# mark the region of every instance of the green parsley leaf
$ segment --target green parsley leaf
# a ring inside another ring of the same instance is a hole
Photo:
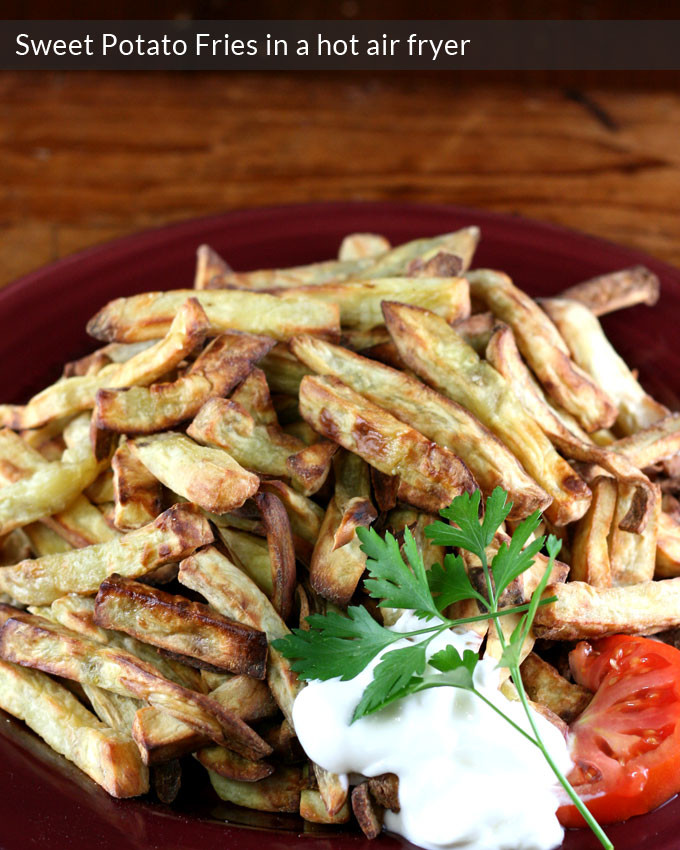
[[[462,657],[453,645],[448,645],[442,650],[432,655],[429,661],[430,665],[441,672],[447,674],[446,679],[448,684],[467,689],[474,690],[473,674],[480,657],[473,650],[464,650]]]
[[[311,630],[294,629],[291,634],[272,642],[272,647],[293,662],[290,667],[303,680],[317,679],[324,680],[338,677],[345,681],[355,677],[384,649],[403,636],[387,629],[374,620],[364,606],[350,606],[347,611],[347,618],[335,612],[329,612],[325,615],[315,614],[307,618]]]
[[[365,689],[361,699],[354,712],[352,722],[366,715],[374,712],[418,689],[423,682],[422,677],[426,664],[426,648],[428,641],[427,640],[387,652],[375,668],[373,681]]]
[[[480,523],[479,514],[481,494],[478,490],[471,494],[464,493],[454,499],[450,506],[440,511],[441,515],[450,520],[455,526],[438,521],[426,528],[425,533],[436,545],[460,547],[475,554],[480,560],[484,558],[484,551],[493,539],[495,534],[512,509],[512,502],[507,502],[507,494],[498,486],[487,499],[484,517]]]
[[[473,588],[465,568],[464,561],[460,555],[447,554],[444,559],[444,565],[434,564],[427,574],[428,584],[438,610],[442,611],[450,605],[456,602],[472,598],[476,599],[484,606],[488,608],[488,601]]]
[[[388,531],[383,540],[373,528],[358,527],[356,531],[361,543],[361,549],[367,556],[366,567],[371,577],[365,581],[365,588],[372,597],[380,599],[379,606],[406,609],[414,609],[419,616],[426,618],[437,617],[439,613],[430,593],[426,572],[421,555],[409,529],[404,530],[404,553],[408,560],[408,564],[403,560],[398,542]]]
[[[493,576],[497,597],[499,597],[509,584],[532,565],[535,557],[542,548],[546,538],[542,536],[527,545],[527,540],[536,529],[540,521],[540,512],[536,511],[522,521],[513,534],[510,543],[503,542],[492,561],[491,569]]]

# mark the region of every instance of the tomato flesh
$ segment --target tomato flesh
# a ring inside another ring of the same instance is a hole
[[[592,702],[570,728],[570,749],[575,766],[568,778],[587,807],[601,824],[617,822],[654,809],[680,791],[680,650],[657,641],[633,636],[614,636],[592,643],[580,642],[570,655],[570,665],[576,681],[595,692]],[[586,825],[574,805],[560,806],[558,817],[564,826],[573,827]]]

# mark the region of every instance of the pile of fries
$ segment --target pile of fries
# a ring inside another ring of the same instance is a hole
[[[233,804],[270,812],[294,812],[316,823],[345,823],[354,815],[367,836],[379,833],[385,808],[398,809],[398,778],[387,775],[364,782],[349,794],[340,778],[308,762],[296,739],[291,708],[302,684],[270,642],[305,624],[307,615],[362,603],[389,625],[400,612],[373,607],[361,585],[366,563],[355,530],[368,525],[400,535],[410,527],[429,566],[444,556],[423,531],[459,493],[504,488],[513,504],[505,531],[538,508],[564,545],[547,592],[558,600],[540,608],[524,647],[523,682],[535,705],[558,724],[570,723],[587,705],[592,694],[570,680],[565,658],[574,641],[616,633],[669,635],[680,621],[680,416],[648,396],[602,332],[598,315],[658,299],[658,280],[644,268],[627,269],[576,285],[555,298],[533,300],[501,272],[470,269],[480,232],[470,228],[393,247],[381,236],[354,233],[343,241],[338,259],[297,268],[236,273],[207,245],[199,249],[194,288],[118,298],[92,317],[87,329],[104,347],[64,368],[63,377],[21,406],[0,405],[0,705],[117,798],[155,792],[169,803],[179,790],[183,756],[192,756],[205,766],[217,795]],[[514,585],[508,607],[528,601],[546,565],[541,557]],[[492,629],[486,636],[485,654],[498,657],[500,644]],[[461,602],[456,616],[479,613]],[[501,620],[510,633],[518,614]]]

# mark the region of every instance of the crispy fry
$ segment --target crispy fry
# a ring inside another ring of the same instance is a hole
[[[222,258],[219,254],[206,244],[203,244],[198,247],[196,254],[196,268],[194,280],[194,289],[199,290],[218,288],[216,278],[220,278],[232,272],[231,268]]]
[[[351,795],[352,810],[363,833],[369,839],[376,839],[381,832],[384,814],[382,807],[377,804],[370,792],[368,782],[364,781],[354,788]]]
[[[105,577],[115,572],[134,579],[164,564],[182,559],[199,547],[214,540],[209,525],[196,508],[178,504],[162,514],[152,523],[112,541],[23,562],[0,570],[0,589],[25,604],[47,605],[69,592],[94,594]]]
[[[293,534],[301,538],[308,543],[313,543],[317,540],[324,515],[323,509],[313,501],[294,490],[283,482],[272,480],[263,480],[260,485],[260,491],[273,493],[280,499],[287,511]]]
[[[238,508],[257,491],[259,484],[257,476],[243,469],[225,450],[201,446],[179,432],[166,432],[161,434],[135,438],[129,443],[132,453],[149,471],[153,476],[170,489],[208,511],[221,514]]]
[[[111,301],[90,320],[87,327],[88,333],[96,338],[107,341],[134,342],[155,338],[165,334],[180,306],[188,299],[197,301],[204,310],[209,322],[209,334],[214,335],[229,330],[268,335],[282,342],[299,333],[316,333],[336,336],[339,332],[339,309],[336,305],[304,297],[285,298],[266,293],[231,290],[173,290],[166,292],[151,292]]]
[[[290,522],[283,504],[277,496],[269,492],[258,492],[253,498],[261,513],[267,541],[273,589],[271,600],[274,607],[284,621],[289,617],[292,609],[296,582],[296,561]]]
[[[400,812],[400,807],[398,795],[399,787],[399,779],[394,773],[387,773],[368,779],[368,787],[373,797],[379,805],[396,813]]]
[[[240,806],[260,811],[297,813],[299,809],[302,780],[299,768],[289,767],[280,767],[272,775],[257,782],[244,782],[227,778],[209,770],[210,781],[217,795],[222,799]]]
[[[531,298],[515,286],[507,275],[495,272],[481,270],[468,273],[472,294],[483,299],[494,314],[512,327],[520,350],[549,395],[561,406],[575,417],[587,432],[612,425],[617,415],[616,406],[601,387],[609,385],[601,382],[599,387],[591,377],[571,360],[566,346],[552,322]]]
[[[668,409],[647,395],[623,360],[618,355],[606,337],[598,320],[588,308],[574,301],[563,299],[544,299],[542,303],[543,308],[554,322],[565,341],[576,363],[591,376],[599,385],[607,388],[607,392],[619,409],[615,425],[623,435],[628,435],[647,427],[668,415]]]
[[[635,494],[628,512],[621,520],[621,529],[637,533],[642,532],[654,507],[655,493],[648,478],[634,465],[622,455],[594,445],[575,423],[570,421],[566,412],[559,413],[547,401],[541,389],[522,360],[516,345],[512,329],[506,325],[495,328],[486,350],[487,359],[506,380],[524,408],[534,419],[555,446],[568,458],[601,466],[621,481],[634,486]]]
[[[659,516],[655,571],[654,578],[671,578],[680,575],[680,522],[670,514],[663,512]]]
[[[155,336],[166,334],[163,339],[121,364],[113,363],[100,370],[97,374],[63,379],[52,385],[33,397],[25,407],[16,410],[10,425],[16,428],[34,428],[52,419],[73,414],[94,407],[97,390],[104,388],[126,387],[153,383],[180,363],[182,359],[204,341],[208,326],[205,313],[196,300],[187,296],[179,300],[172,315],[163,332]]]
[[[429,388],[414,378],[333,345],[306,336],[292,340],[291,346],[297,357],[318,373],[333,375],[374,403],[379,405],[438,444],[452,450],[465,462],[487,497],[497,485],[504,487],[513,503],[512,518],[522,518],[537,509],[547,505],[550,497],[524,471],[520,464],[503,443],[462,406]]]
[[[100,389],[96,395],[95,414],[97,427],[127,434],[148,434],[173,427],[183,421],[192,418],[209,398],[225,396],[248,375],[253,366],[275,343],[270,338],[235,332],[225,332],[214,339],[195,361],[186,373],[170,383],[156,383],[149,387],[134,387],[127,389]]]
[[[226,547],[229,555],[240,568],[271,601],[274,591],[272,575],[272,567],[268,544],[261,537],[234,529],[218,526],[218,535]]]
[[[114,454],[112,460],[114,499],[114,524],[120,531],[131,531],[137,529],[154,520],[162,510],[162,487],[160,482],[134,454],[129,442],[122,442]]]
[[[210,738],[165,712],[152,707],[144,707],[137,712],[133,725],[133,736],[138,746],[145,764],[154,765],[163,763],[191,752],[210,744]],[[246,723],[257,721],[271,716],[278,710],[266,684],[261,681],[244,676],[234,676],[211,691],[209,697]]]
[[[132,728],[136,711],[144,705],[143,701],[129,697],[125,697],[99,687],[85,684],[83,690],[94,712],[102,722],[131,738]]]
[[[243,392],[235,393],[231,400],[211,398],[201,409],[187,431],[192,438],[204,444],[225,449],[242,465],[261,474],[288,479],[297,490],[308,496],[318,491],[329,473],[331,458],[337,447],[325,441],[307,446],[300,440],[284,432],[279,426],[273,407],[265,420],[255,410],[247,408],[243,402],[247,400],[251,385],[263,382],[266,391],[266,380],[261,370],[254,370],[242,386]],[[271,404],[267,390],[267,402]]]
[[[449,277],[414,278],[408,277],[384,277],[376,280],[353,280],[346,282],[319,284],[271,291],[278,294],[283,298],[307,298],[328,305],[339,305],[341,327],[368,330],[384,324],[381,307],[382,300],[393,300],[421,305],[440,315],[448,321],[454,321],[467,317],[470,313],[469,287],[465,278]]]
[[[289,633],[288,629],[267,598],[248,577],[215,548],[209,547],[182,561],[180,568],[179,582],[203,595],[212,606],[226,616],[265,632],[270,642]],[[273,695],[287,720],[292,724],[292,704],[301,686],[296,675],[290,670],[290,662],[270,647],[267,680]]]
[[[341,606],[347,606],[365,569],[366,559],[355,531],[358,526],[369,526],[378,516],[371,502],[369,468],[361,458],[344,450],[334,461],[335,475],[335,492],[327,508],[312,557],[310,572],[311,585],[316,592]]]
[[[389,241],[384,236],[371,233],[352,233],[344,237],[338,252],[338,259],[340,262],[368,258],[375,258],[390,250],[391,246]]]
[[[657,463],[674,457],[680,450],[680,414],[671,414],[662,419],[639,430],[633,434],[618,440],[611,444],[610,449],[625,456],[631,463],[640,468],[650,467]]]
[[[490,364],[480,360],[476,354],[449,325],[434,314],[404,305],[384,304],[387,324],[401,355],[411,368],[438,390],[469,409],[513,452],[529,473],[554,500],[544,512],[555,525],[565,525],[584,515],[590,500],[590,492],[586,484],[556,452],[533,418],[528,416],[515,397],[510,386]]]
[[[183,721],[216,742],[230,747],[240,754],[257,759],[270,752],[269,746],[252,730],[238,718],[205,695],[190,691],[160,676],[154,668],[124,650],[101,645],[39,617],[35,617],[29,622],[13,619],[7,621],[0,632],[0,656],[4,659],[86,684],[96,685],[124,696],[142,699]]]
[[[608,537],[615,512],[617,497],[617,485],[613,478],[599,476],[590,484],[593,496],[589,511],[576,524],[572,546],[571,573],[572,580],[583,581],[595,587],[610,587],[612,582],[608,543]]]
[[[247,759],[223,747],[215,746],[200,748],[196,753],[196,759],[208,770],[228,779],[246,782],[255,782],[263,780],[274,772],[274,768],[265,762]]]
[[[111,343],[77,360],[66,363],[61,377],[66,378],[70,377],[97,374],[103,367],[112,363],[122,363],[153,345],[157,340],[148,340],[143,342],[126,344],[122,343]]]
[[[661,493],[658,485],[653,485],[655,493],[651,515],[643,533],[635,534],[621,530],[621,519],[630,509],[631,503],[635,498],[635,489],[629,485],[619,482],[614,516],[609,536],[609,556],[612,585],[617,586],[649,581],[654,577],[657,538],[658,520],[661,508]]]
[[[568,681],[551,665],[532,652],[526,657],[521,666],[521,674],[523,683],[527,693],[531,700],[540,703],[548,708],[567,723],[573,722],[585,709],[592,699],[592,695],[586,688]]]
[[[634,305],[641,304],[652,306],[658,302],[660,287],[658,277],[644,266],[636,266],[615,272],[600,275],[564,290],[560,295],[560,299],[569,299],[579,302],[588,308],[597,316]]]
[[[305,789],[301,791],[300,804],[300,816],[308,822],[326,824],[342,824],[347,823],[350,819],[350,810],[347,800],[338,812],[332,815],[328,812],[320,792],[313,789]]]
[[[653,634],[680,624],[680,579],[673,578],[659,581],[646,581],[638,584],[606,588],[595,588],[583,582],[577,581],[547,586],[544,596],[556,596],[558,601],[538,607],[533,627],[536,637],[560,640],[576,640],[594,638],[615,634],[629,634],[644,635]]]
[[[114,500],[113,473],[111,469],[105,469],[85,491],[85,496],[96,505],[105,504]]]
[[[243,673],[262,680],[266,673],[267,641],[264,633],[230,620],[211,610],[209,606],[158,590],[115,574],[101,583],[95,602],[95,623],[104,628],[122,631],[140,640],[171,652],[186,656],[189,664],[194,659],[234,673]]]
[[[114,797],[131,797],[146,793],[149,786],[148,771],[141,762],[137,749],[130,738],[106,726],[84,707],[72,693],[43,673],[21,667],[6,661],[0,661],[0,707],[22,720],[54,749],[75,764]]]
[[[462,492],[470,492],[477,487],[468,469],[454,453],[426,439],[421,433],[399,421],[377,405],[367,401],[336,378],[327,377],[306,377],[301,384],[300,407],[303,416],[315,430],[336,441],[384,473],[399,476],[410,487],[427,492],[440,507],[448,505],[454,497]]]

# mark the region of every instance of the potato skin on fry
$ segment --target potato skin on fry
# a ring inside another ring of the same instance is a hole
[[[227,619],[204,604],[190,601],[184,597],[170,594],[114,574],[101,584],[95,602],[95,623],[101,627],[121,631],[153,645],[188,657],[190,663],[193,658],[233,673],[242,673],[260,679],[266,677],[267,639],[264,633]]]
[[[130,738],[108,727],[87,710],[71,692],[43,673],[0,660],[0,707],[23,721],[55,750],[71,761],[114,797],[125,798],[147,793],[149,786],[148,770],[141,761],[136,747]]]
[[[300,391],[300,409],[303,416],[314,429],[354,452],[382,472],[392,475],[398,475],[410,486],[427,492],[442,508],[448,505],[456,495],[476,489],[476,484],[469,470],[455,454],[428,440],[420,433],[401,422],[381,408],[365,400],[335,377],[306,377],[302,381]]]

